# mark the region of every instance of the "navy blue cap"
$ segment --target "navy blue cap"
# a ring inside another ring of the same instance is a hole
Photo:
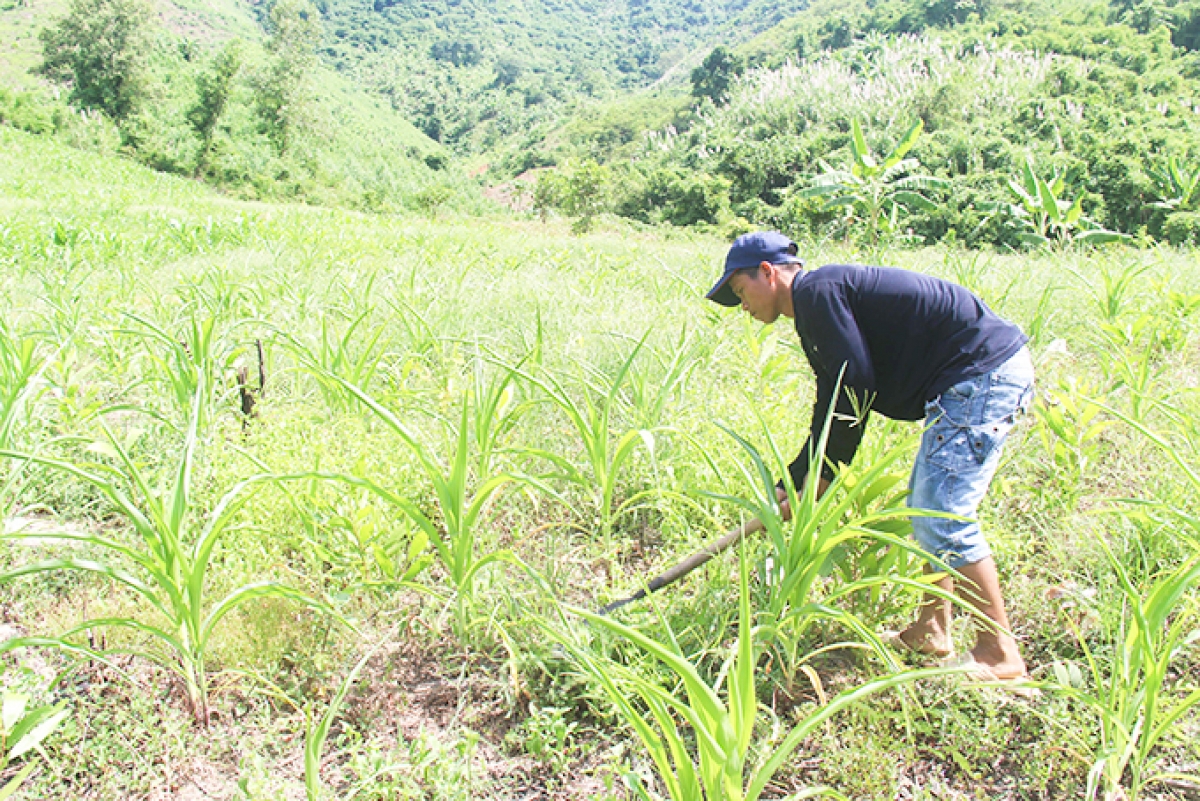
[[[724,273],[705,297],[725,307],[737,306],[739,302],[736,295],[727,284],[733,274],[740,270],[759,266],[763,262],[774,264],[794,264],[803,265],[803,261],[797,257],[797,246],[789,238],[778,232],[756,232],[742,235],[734,241],[726,257]]]

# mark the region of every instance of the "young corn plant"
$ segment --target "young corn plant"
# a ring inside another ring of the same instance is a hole
[[[933,582],[944,574],[933,573],[912,577],[906,572],[930,559],[915,542],[905,536],[913,516],[934,514],[899,504],[905,495],[895,493],[896,478],[891,469],[898,459],[912,449],[904,445],[894,448],[860,470],[843,469],[834,478],[825,493],[818,499],[815,480],[796,490],[784,466],[786,462],[764,423],[763,428],[775,463],[783,474],[790,519],[784,520],[772,474],[766,460],[753,445],[733,431],[725,429],[747,454],[752,470],[739,463],[745,482],[754,489],[753,497],[714,495],[744,509],[763,523],[768,544],[767,580],[769,596],[765,611],[764,631],[769,631],[779,652],[784,676],[791,683],[806,660],[799,654],[805,630],[817,620],[833,620],[859,635],[862,645],[875,651],[888,665],[893,663],[892,655],[879,639],[872,626],[851,611],[857,595],[879,596],[886,588],[943,595]],[[823,454],[833,411],[832,407],[815,453]],[[838,571],[843,581],[822,585],[820,580]],[[823,459],[814,456],[809,475],[818,475]]]
[[[1102,323],[1098,326],[1099,339],[1103,341],[1107,358],[1102,361],[1102,367],[1109,381],[1112,393],[1123,387],[1128,390],[1129,408],[1134,419],[1144,421],[1146,413],[1158,395],[1156,381],[1160,376],[1163,359],[1160,339],[1161,325],[1161,315],[1144,314],[1125,325]]]
[[[380,325],[371,330],[364,330],[361,343],[356,343],[356,334],[373,310],[367,309],[349,323],[340,334],[334,330],[326,316],[322,314],[320,320],[320,340],[315,347],[309,348],[292,337],[283,334],[289,347],[297,351],[304,363],[314,365],[308,371],[317,381],[327,405],[332,408],[340,408],[347,398],[338,380],[364,387],[369,386],[385,354],[378,344],[387,327]]]
[[[659,371],[643,370],[636,362],[628,374],[632,411],[640,427],[645,430],[655,430],[664,424],[667,411],[674,400],[681,396],[691,375],[701,364],[697,344],[685,331],[672,349],[669,358],[665,358],[656,351],[647,349],[658,361]]]
[[[1192,511],[1158,503],[1137,502],[1163,511],[1180,525],[1192,553],[1177,566],[1154,579],[1146,589],[1139,588],[1106,538],[1097,539],[1118,581],[1125,616],[1112,640],[1112,654],[1107,667],[1073,621],[1069,619],[1084,654],[1089,686],[1077,666],[1061,663],[1054,665],[1057,691],[1078,702],[1098,718],[1101,739],[1088,779],[1089,798],[1103,786],[1107,798],[1126,798],[1135,801],[1149,785],[1177,780],[1195,785],[1200,776],[1162,765],[1155,752],[1166,741],[1178,735],[1178,723],[1200,703],[1200,688],[1171,686],[1173,667],[1189,645],[1195,645],[1200,611],[1195,591],[1200,585],[1200,519]],[[1176,464],[1193,491],[1200,492],[1200,475],[1184,456],[1184,451],[1138,420],[1104,404],[1101,408],[1121,419],[1150,440]],[[1175,409],[1163,404],[1170,414]]]
[[[185,419],[197,399],[201,399],[199,426],[201,432],[206,430],[216,411],[226,398],[221,389],[224,377],[247,348],[230,339],[231,330],[220,330],[225,319],[220,315],[200,316],[193,308],[177,334],[172,334],[164,327],[132,313],[124,315],[139,327],[120,331],[138,337],[146,343],[146,353],[158,369],[159,376],[166,382],[177,409]],[[206,390],[203,396],[199,392],[201,386]],[[231,386],[227,391],[231,396],[234,390]]]
[[[758,801],[772,779],[807,736],[839,712],[872,695],[926,677],[946,674],[946,669],[920,670],[891,674],[844,692],[803,718],[777,743],[757,754],[755,732],[758,713],[756,670],[759,652],[755,642],[748,562],[744,544],[740,553],[738,638],[715,683],[710,684],[684,654],[664,618],[669,637],[664,644],[615,619],[576,608],[569,610],[594,627],[628,640],[654,659],[669,674],[671,689],[595,652],[545,621],[542,629],[561,644],[602,691],[622,721],[632,728],[652,762],[667,798],[673,801]],[[636,798],[649,801],[657,796],[631,771],[625,776]],[[809,788],[796,798],[838,794],[826,788]]]
[[[606,386],[586,379],[581,401],[576,400],[560,381],[551,375],[541,379],[515,365],[508,369],[540,389],[568,418],[582,441],[587,460],[587,469],[581,469],[566,457],[541,448],[529,448],[526,452],[555,466],[559,471],[547,477],[564,481],[590,493],[599,518],[601,535],[606,545],[610,543],[614,523],[620,516],[643,497],[643,493],[636,494],[614,509],[614,502],[620,470],[633,453],[640,441],[653,451],[653,433],[646,429],[630,429],[619,435],[614,443],[611,421],[620,400],[620,393],[635,360],[645,344],[649,331],[639,341]]]
[[[503,446],[522,416],[530,407],[528,403],[520,401],[515,380],[518,373],[508,369],[501,369],[497,374],[489,375],[488,360],[478,356],[472,360],[470,393],[475,413],[471,428],[477,468],[480,475],[491,475],[495,470],[496,455],[504,450]]]
[[[4,322],[0,321],[0,448],[14,447],[18,435],[28,424],[32,417],[30,410],[45,390],[44,374],[57,359],[57,355],[44,355],[39,353],[38,342],[34,337],[15,335]],[[13,465],[0,482],[0,517],[5,517],[22,472],[21,465]]]
[[[1140,279],[1153,265],[1149,264],[1138,264],[1134,262],[1119,270],[1111,270],[1106,267],[1098,271],[1101,278],[1101,287],[1095,288],[1093,279],[1068,266],[1067,270],[1078,279],[1093,299],[1104,320],[1104,325],[1115,325],[1128,310],[1131,297],[1143,283]]]
[[[108,558],[62,557],[33,562],[0,573],[0,585],[33,574],[69,570],[92,574],[130,591],[144,606],[147,615],[94,618],[78,624],[56,638],[35,637],[11,639],[0,645],[0,652],[25,645],[46,645],[72,649],[71,637],[100,628],[119,629],[148,638],[148,643],[121,649],[161,665],[180,680],[196,722],[203,725],[208,722],[210,685],[206,661],[217,626],[226,615],[252,600],[279,597],[327,614],[334,614],[326,604],[296,589],[269,580],[240,586],[214,602],[206,594],[213,557],[223,537],[231,530],[235,516],[251,497],[252,488],[283,478],[261,473],[238,483],[222,496],[205,521],[199,523],[192,496],[199,427],[208,395],[205,378],[200,375],[179,460],[167,483],[157,487],[110,429],[105,425],[103,447],[119,464],[84,467],[57,459],[0,449],[0,456],[24,461],[74,477],[100,492],[137,537],[131,542],[102,533],[58,533],[52,538],[89,546]],[[19,531],[0,535],[0,541],[48,536]]]
[[[327,477],[367,489],[394,505],[412,520],[432,545],[447,574],[457,602],[460,623],[465,631],[466,611],[473,598],[474,581],[482,569],[508,558],[507,552],[497,551],[480,556],[477,547],[477,522],[489,500],[513,478],[506,474],[493,474],[472,487],[470,454],[471,434],[471,407],[469,395],[464,396],[459,423],[453,431],[453,443],[449,464],[444,464],[431,449],[392,411],[357,386],[339,377],[329,374],[329,379],[340,385],[347,394],[356,399],[399,437],[414,453],[423,472],[433,487],[442,519],[440,525],[403,494],[361,477],[337,475]]]
[[[2,713],[0,717],[0,772],[6,772],[12,763],[40,747],[42,742],[56,730],[70,713],[65,709],[66,701],[30,708],[30,696],[21,692],[4,690],[2,700]],[[28,762],[0,787],[0,801],[12,797],[35,770],[36,763]]]
[[[1097,718],[1101,738],[1088,777],[1088,798],[1093,798],[1102,786],[1106,799],[1125,798],[1135,801],[1149,785],[1174,780],[1195,784],[1200,776],[1165,766],[1154,755],[1161,744],[1178,736],[1178,724],[1200,701],[1200,689],[1173,691],[1170,685],[1172,667],[1188,644],[1195,643],[1200,610],[1193,593],[1200,584],[1200,553],[1193,556],[1143,590],[1135,585],[1122,561],[1103,536],[1099,541],[1118,580],[1125,616],[1112,641],[1112,654],[1106,665],[1073,619],[1068,618],[1084,655],[1087,682],[1076,665],[1055,663],[1056,691],[1073,700]]]
[[[14,433],[20,425],[28,419],[28,409],[43,387],[40,379],[52,359],[38,353],[38,341],[34,338],[13,333],[7,324],[0,320],[0,447],[11,447]]]
[[[305,739],[305,785],[307,801],[320,801],[325,796],[320,775],[323,754],[330,730],[340,712],[347,696],[365,666],[383,644],[381,643],[365,653],[353,667],[339,685],[321,717],[316,717],[311,706],[305,709],[306,726]],[[386,766],[378,771],[349,795],[343,797],[348,799],[365,789],[367,784],[385,773],[395,770],[397,766]]]

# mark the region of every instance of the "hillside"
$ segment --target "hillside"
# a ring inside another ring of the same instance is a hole
[[[68,109],[89,104],[62,75],[54,87],[28,72],[40,62],[39,30],[66,12],[63,0],[4,0],[0,10],[0,71],[18,91],[0,88],[0,120],[32,131],[53,132],[80,146],[125,152],[158,169],[201,177],[242,196],[291,198],[377,210],[487,210],[480,183],[503,184],[538,167],[546,177],[533,192],[525,182],[487,189],[490,197],[522,198],[514,206],[566,213],[585,227],[606,212],[647,223],[716,226],[725,234],[753,226],[780,227],[798,237],[833,236],[1007,247],[1078,236],[1200,242],[1199,192],[1185,190],[1200,153],[1200,1],[1131,4],[1125,0],[1000,0],[924,4],[915,0],[730,0],[532,0],[525,2],[346,0],[199,3],[188,0],[156,0],[139,113],[79,114]],[[863,145],[884,156],[919,122],[908,183],[922,183],[921,195],[898,205],[886,194],[862,203],[818,185],[853,162],[853,123],[864,129]],[[228,85],[229,104],[205,134],[197,126],[197,98],[234,40],[245,44]],[[300,48],[278,46],[280,9],[308,33]],[[269,87],[303,66],[287,100]],[[1055,203],[1040,210],[1039,178],[1054,189]]]
[[[478,152],[542,126],[552,126],[580,100],[611,97],[659,83],[686,85],[688,72],[717,42],[744,42],[803,8],[807,0],[537,0],[495,3],[478,0],[424,0],[415,3],[386,0],[328,0],[319,5],[327,22],[323,56],[359,83],[391,98],[394,105],[430,136],[463,152]]]
[[[1189,187],[1200,166],[1200,60],[1191,33],[1200,22],[1200,4],[1163,5],[1161,16],[1146,18],[1103,3],[1034,2],[957,5],[963,16],[941,18],[937,6],[911,3],[822,2],[734,51],[744,70],[730,75],[730,91],[716,103],[704,99],[678,124],[630,137],[631,145],[611,154],[580,144],[547,143],[542,160],[561,165],[556,175],[543,181],[544,204],[573,213],[574,199],[586,184],[592,214],[606,211],[649,222],[781,228],[798,237],[841,236],[869,243],[883,237],[920,243],[948,239],[978,246],[1018,247],[1030,240],[1062,240],[1093,231],[1181,242],[1200,242],[1199,194]],[[915,137],[902,154],[908,160],[887,175],[857,160],[851,127],[858,122],[864,133],[862,145],[882,161],[913,130]],[[1037,178],[1053,189],[1054,203],[1035,186]]]
[[[258,4],[227,0],[211,3],[159,0],[147,5],[149,13],[141,31],[141,44],[131,60],[138,68],[136,105],[127,113],[100,107],[76,96],[79,81],[53,81],[35,71],[43,62],[43,33],[66,17],[70,4],[58,0],[0,4],[0,121],[32,132],[51,134],[74,146],[105,152],[122,152],[162,171],[203,178],[240,197],[297,199],[315,203],[376,210],[431,209],[446,206],[482,211],[486,206],[477,188],[446,151],[380,98],[318,58],[315,43],[307,48],[277,47],[278,27]],[[293,5],[296,18],[310,24],[317,44],[324,24],[301,3]],[[217,104],[207,134],[199,128],[204,103]],[[272,81],[287,94],[270,107],[263,100],[273,96]],[[229,73],[220,79],[222,59],[228,59]],[[293,64],[284,64],[285,53],[292,53]]]

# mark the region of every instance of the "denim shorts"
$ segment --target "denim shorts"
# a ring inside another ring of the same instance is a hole
[[[953,569],[972,564],[992,555],[975,515],[997,468],[1005,440],[1020,414],[1027,412],[1033,398],[1034,367],[1027,346],[1020,351],[990,373],[960,382],[926,404],[925,428],[909,482],[908,507],[952,514],[967,520],[933,516],[912,517],[914,535],[923,550],[944,560]]]

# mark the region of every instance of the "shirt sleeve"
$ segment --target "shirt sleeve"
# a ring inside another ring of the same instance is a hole
[[[824,457],[821,461],[821,476],[828,480],[834,479],[834,464],[842,465],[850,463],[859,446],[869,414],[869,407],[863,402],[862,394],[844,386],[839,393],[838,401],[832,417]],[[834,382],[826,382],[818,376],[817,398],[813,408],[810,433],[802,449],[788,467],[794,485],[798,490],[802,489],[810,468],[814,448],[819,445],[832,397]]]
[[[847,303],[842,285],[830,285],[810,294],[801,308],[796,308],[797,321],[803,326],[802,340],[807,357],[816,375],[817,388],[808,440],[788,469],[796,488],[801,489],[808,473],[814,450],[820,442],[831,404],[835,404],[820,473],[827,479],[833,479],[833,464],[849,464],[859,447],[875,390],[875,372],[865,340]]]

